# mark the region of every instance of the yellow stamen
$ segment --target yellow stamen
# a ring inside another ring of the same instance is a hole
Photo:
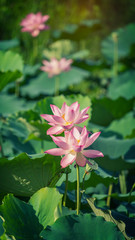
[[[65,114],[63,114],[62,117],[65,121],[66,122],[65,125],[69,125],[73,123],[71,122],[66,121],[65,116]]]
[[[69,152],[73,155],[75,155],[77,153],[73,150],[72,150]]]
[[[65,114],[63,114],[62,117],[65,121]]]

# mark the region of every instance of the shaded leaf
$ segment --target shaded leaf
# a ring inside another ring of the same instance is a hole
[[[115,34],[117,34],[118,40],[118,58],[120,59],[125,57],[129,55],[131,48],[131,47],[135,42],[135,34],[134,36],[135,28],[135,24],[130,24],[122,28],[121,28],[115,31]],[[113,61],[114,51],[114,41],[112,35],[112,33],[110,36],[105,39],[102,43],[102,52],[107,59],[112,62]]]
[[[11,48],[19,46],[19,40],[17,39],[10,39],[12,40],[8,40],[0,41],[0,50],[6,51],[7,50],[11,49]]]
[[[124,97],[126,99],[133,99],[131,98],[135,97],[135,90],[134,92],[135,86],[135,80],[134,82],[135,76],[135,71],[128,71],[119,75],[113,79],[109,86],[108,91],[108,96],[112,99],[116,99],[120,97]]]
[[[111,121],[113,122],[104,130],[106,131],[110,131],[118,133],[122,135],[123,137],[130,136],[135,128],[135,119],[133,113],[134,112],[129,112],[129,113],[125,115],[122,119],[118,120]]]
[[[75,215],[71,215],[59,218],[51,227],[47,227],[46,230],[43,230],[40,235],[45,239],[52,240],[57,239],[61,239],[68,240],[73,239],[73,235],[75,239],[83,239],[90,240],[88,239],[96,240],[100,240],[104,238],[104,239],[109,240],[124,240],[124,238],[122,234],[118,231],[116,226],[112,223],[106,222],[100,217],[95,217],[89,214],[86,214],[82,215],[78,215],[80,216]]]
[[[30,239],[37,240],[41,239],[39,236],[40,231],[42,230],[42,226],[39,224],[38,219],[35,215],[35,212],[32,206],[14,197],[10,194],[9,194],[4,198],[3,203],[0,207],[0,213],[4,218],[5,219],[4,226],[8,235],[14,235],[17,240],[21,239],[23,240]]]
[[[94,204],[95,199],[91,198],[90,198],[88,199],[87,200],[87,201],[91,208],[95,214],[96,216],[100,216],[104,218],[105,220],[105,221],[109,222],[113,222],[119,229],[127,240],[128,240],[132,239],[128,237],[125,231],[125,223],[119,220],[119,221],[114,218],[113,218],[112,214],[110,210],[100,209],[102,208],[97,208]]]
[[[25,152],[9,160],[4,158],[0,159],[0,192],[4,194],[9,193],[13,193],[18,196],[30,196],[38,190],[46,186],[50,186],[53,187],[61,176],[60,157],[56,157],[48,155],[43,154],[39,155],[28,156]]]
[[[22,99],[18,99],[17,97],[11,95],[7,95],[3,93],[3,94],[0,95],[0,112],[2,115],[6,115],[6,116],[12,113],[14,113],[18,111],[25,110],[33,108],[33,103],[29,101],[30,102],[26,102],[26,101]]]
[[[91,122],[96,124],[104,126],[108,126],[112,121],[113,120],[122,118],[126,113],[133,110],[133,106],[134,102],[133,100],[127,100],[121,97],[116,100],[113,100],[106,97],[105,97],[101,99],[93,99],[92,104],[93,107],[92,116]]]
[[[23,75],[18,71],[10,72],[12,71],[7,71],[6,73],[0,72],[0,91],[9,83],[15,81]]]

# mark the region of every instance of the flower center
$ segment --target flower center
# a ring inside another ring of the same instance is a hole
[[[71,149],[70,154],[75,155],[76,153],[73,149],[72,151]]]
[[[63,114],[62,117],[65,121],[66,123],[65,124],[66,126],[72,124],[72,121],[68,122],[70,121],[66,121],[65,116],[65,114]]]

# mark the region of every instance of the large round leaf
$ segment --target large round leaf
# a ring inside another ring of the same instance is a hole
[[[128,100],[124,98],[121,97],[115,100],[110,99],[106,97],[99,99],[93,99],[92,104],[93,108],[92,112],[92,116],[91,121],[92,123],[104,126],[108,126],[112,121],[113,120],[122,118],[126,113],[133,110],[134,101],[132,100]]]
[[[109,137],[101,137],[94,142],[91,147],[100,151],[104,154],[104,157],[102,158],[95,159],[95,160],[99,165],[101,167],[105,169],[110,171],[114,171],[118,172],[118,171],[127,169],[131,169],[135,168],[135,155],[134,153],[135,139],[119,139],[115,136],[111,136]]]
[[[60,157],[56,157],[49,155],[41,154],[41,156],[37,155],[33,156],[33,158],[29,156],[25,153],[23,153],[15,157],[11,160],[5,159],[0,159],[0,190],[1,194],[12,193],[13,193],[18,196],[30,196],[38,190],[46,186],[54,186],[55,184],[58,180],[61,174],[60,159]]]
[[[20,78],[23,68],[23,62],[21,56],[19,54],[11,52],[11,51],[4,52],[0,51],[0,83],[0,90],[1,90],[10,82],[14,81],[19,78]]]
[[[55,219],[55,215],[54,213],[57,206],[61,203],[63,194],[62,196],[55,188],[46,188],[48,187],[40,189],[38,192],[37,192],[31,197],[29,202],[33,207],[39,220],[39,222],[45,229],[47,225],[51,225],[54,223]]]
[[[115,132],[122,135],[123,137],[130,136],[135,128],[135,119],[132,112],[129,112],[129,113],[125,115],[122,119],[118,120],[111,121],[113,122],[104,130],[106,131],[110,131]]]
[[[133,99],[131,98],[135,97],[135,71],[128,71],[124,73],[119,75],[113,79],[109,86],[108,91],[108,96],[112,99],[116,99],[120,97],[124,97],[126,99]]]
[[[107,187],[110,185],[108,184],[115,183],[115,185],[118,181],[117,178],[114,177],[110,175],[102,169],[100,167],[96,170],[95,171],[87,172],[87,175],[86,172],[86,168],[82,167],[79,168],[80,176],[80,187],[81,189],[86,190],[86,188],[92,187],[96,187],[97,185],[101,183],[105,185]],[[71,168],[71,171],[68,175],[68,190],[76,190],[77,179],[76,168],[75,169],[74,164],[72,164],[70,168]],[[65,174],[63,174],[63,175],[59,181],[57,182],[57,186],[60,186],[65,180]]]
[[[39,222],[37,216],[36,218],[35,212],[32,206],[14,197],[10,194],[4,198],[3,203],[0,207],[0,213],[4,218],[5,219],[4,226],[5,229],[7,234],[15,236],[16,240],[27,240],[25,239],[33,240],[37,240],[41,239],[39,236],[40,232],[42,229],[42,227]]]
[[[135,24],[130,24],[125,27],[117,30],[115,33],[118,37],[118,59],[123,58],[129,55],[132,44],[134,44],[135,42],[135,33],[134,35],[135,29]],[[102,52],[106,58],[112,62],[113,61],[114,51],[114,41],[112,35],[112,34],[108,37],[102,43]]]
[[[8,40],[0,41],[0,50],[6,51],[6,50],[10,49],[19,45],[19,40],[15,38],[15,39]]]
[[[12,95],[7,95],[3,93],[3,94],[0,95],[0,113],[3,115],[7,116],[12,113],[14,113],[18,111],[29,109],[31,109],[33,107],[33,103],[29,102],[27,102],[23,99],[19,99],[16,97]]]
[[[4,52],[0,51],[0,71],[3,72],[11,71],[13,72],[17,70],[21,72],[22,72],[23,68],[23,64],[22,57],[18,54],[11,51]]]
[[[56,78],[59,78],[59,90],[62,91],[66,89],[71,85],[76,84],[80,82],[85,78],[89,76],[89,72],[85,70],[80,69],[75,67],[72,67],[70,71],[61,73],[60,75],[55,77],[49,78],[47,74],[48,73],[43,72],[39,74],[36,78],[32,78],[28,85],[21,87],[21,91],[22,95],[27,95],[33,98],[39,96],[40,94],[53,95],[55,92],[55,82]]]
[[[55,239],[64,240],[73,240],[71,239],[80,240],[84,239],[87,240],[91,240],[89,239],[95,240],[99,240],[103,239],[108,240],[124,240],[124,238],[121,232],[119,232],[117,228],[114,224],[109,222],[105,222],[102,217],[95,217],[89,214],[86,214],[82,215],[72,215],[60,218],[50,227],[49,227],[41,232],[41,236],[45,239],[50,240],[57,240]]]

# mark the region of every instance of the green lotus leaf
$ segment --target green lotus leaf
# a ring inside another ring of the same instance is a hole
[[[62,171],[60,165],[60,157],[56,157],[49,155],[44,154],[28,156],[26,153],[22,153],[16,157],[9,159],[4,158],[0,159],[0,190],[1,194],[13,193],[17,196],[30,196],[38,190],[43,187],[48,186],[54,187],[56,183],[59,179]]]
[[[59,191],[54,188],[50,188],[46,187],[47,188],[43,188],[38,191],[31,197],[29,202],[33,207],[36,213],[35,213],[39,220],[39,222],[45,229],[47,225],[51,225],[54,223],[55,219],[55,211],[56,207],[60,204],[61,205],[63,195],[58,192]]]
[[[17,39],[10,39],[12,40],[8,40],[0,41],[0,50],[1,50],[5,51],[17,46],[19,46],[19,40]]]
[[[101,217],[96,217],[89,214],[85,214],[83,215],[78,215],[80,216],[75,215],[71,215],[59,218],[51,227],[47,227],[46,229],[41,232],[40,236],[44,239],[52,240],[57,239],[61,239],[68,240],[73,239],[73,236],[75,240],[82,239],[90,240],[88,239],[97,240],[105,239],[108,240],[124,240],[124,238],[121,232],[120,233],[114,223],[107,222]]]
[[[109,86],[107,95],[112,99],[116,99],[120,97],[123,97],[128,100],[129,99],[131,99],[135,97],[135,90],[134,92],[135,86],[135,80],[134,82],[135,76],[135,71],[128,71],[119,75],[113,79],[112,80]]]
[[[132,135],[133,130],[135,130],[135,119],[133,113],[134,112],[130,112],[128,113],[127,113],[124,117],[119,120],[116,120],[112,121],[112,122],[105,130],[105,132],[108,131],[114,132],[119,134],[124,137],[128,137],[128,136]]]
[[[20,90],[23,96],[25,96],[27,95],[33,98],[38,96],[41,94],[51,95],[54,94],[55,90],[55,80],[59,78],[59,90],[61,91],[65,90],[71,85],[76,84],[80,82],[89,76],[89,72],[85,70],[74,67],[72,67],[70,71],[61,73],[60,75],[55,77],[49,78],[47,74],[48,73],[42,72],[36,77],[31,79],[28,84],[20,88],[22,89]]]
[[[3,217],[5,220],[4,225],[5,231],[6,229],[6,234],[11,235],[13,235],[17,240],[22,239],[22,240],[31,239],[39,240],[41,239],[39,236],[40,233],[42,229],[42,227],[40,224],[33,208],[32,205],[31,205],[20,200],[16,198],[11,194],[9,194],[4,198],[3,203],[0,207],[0,213]]]
[[[93,99],[92,104],[92,109],[93,107],[91,122],[98,125],[104,126],[108,126],[113,120],[120,119],[127,113],[133,110],[134,102],[133,100],[128,100],[124,98],[121,97],[115,100],[110,99],[106,97],[99,99]]]
[[[131,47],[135,42],[135,37],[134,33],[135,29],[135,24],[130,24],[122,28],[121,28],[115,31],[114,34],[117,36],[118,40],[118,58],[120,59],[126,57],[130,54]],[[108,60],[112,62],[113,61],[114,51],[114,42],[112,33],[110,36],[105,39],[102,43],[102,52],[106,58]]]

